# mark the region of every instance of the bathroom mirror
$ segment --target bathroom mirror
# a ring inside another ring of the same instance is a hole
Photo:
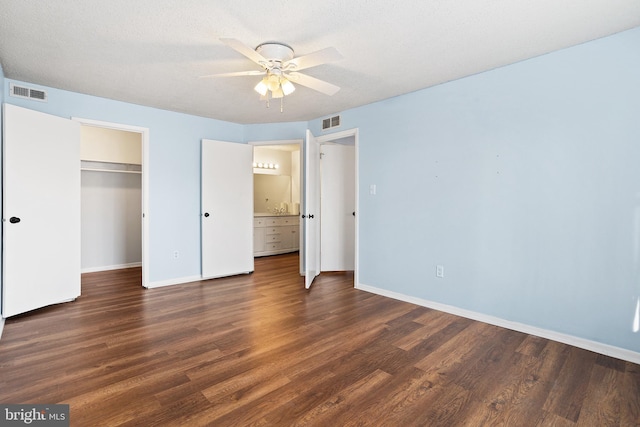
[[[290,208],[291,202],[291,180],[290,176],[282,175],[274,175],[254,174],[254,213],[275,213],[277,209],[284,207],[283,203]]]

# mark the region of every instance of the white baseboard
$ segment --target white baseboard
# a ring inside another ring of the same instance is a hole
[[[357,289],[406,302],[429,308],[493,325],[520,332],[548,339],[598,353],[638,364],[640,364],[640,353],[626,349],[578,337],[507,320],[500,318],[452,306],[402,294],[395,292],[362,284],[356,284]]]
[[[145,287],[150,288],[154,288],[174,285],[181,284],[198,281],[202,281],[239,275],[249,274],[253,273],[253,270],[250,271],[242,272],[231,275],[226,274],[226,275],[206,277],[198,276],[194,276],[172,279],[167,280],[163,281],[152,282]]]
[[[81,269],[81,273],[88,273],[113,270],[130,268],[137,267],[141,267],[143,263],[139,262],[134,262],[136,263],[131,263],[114,265],[94,267],[85,268]]]
[[[145,287],[150,289],[155,288],[168,286],[186,283],[198,281],[203,280],[201,276],[192,276],[179,278],[171,279],[160,281],[151,282]]]

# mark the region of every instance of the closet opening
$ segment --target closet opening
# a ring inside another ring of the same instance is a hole
[[[146,177],[144,170],[148,133],[148,129],[80,119],[74,119],[81,122],[81,142],[80,157],[81,179],[81,273],[103,271],[138,267],[142,267],[142,286],[147,280],[145,256],[145,197]]]
[[[320,221],[319,244],[317,248],[319,252],[319,273],[354,271],[354,287],[358,284],[358,171],[358,128],[347,130],[324,135],[314,138],[319,147],[320,158],[319,163],[319,202]]]

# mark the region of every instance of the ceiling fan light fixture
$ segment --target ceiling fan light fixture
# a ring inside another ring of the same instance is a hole
[[[295,87],[290,81],[285,78],[281,78],[281,84],[282,90],[285,96],[289,95],[295,91]]]
[[[268,89],[269,89],[266,83],[265,82],[266,78],[265,78],[259,82],[255,87],[254,90],[260,94],[262,96],[266,96]]]
[[[283,98],[285,94],[284,93],[282,89],[283,88],[278,87],[277,89],[272,91],[272,97],[275,99],[279,98]]]
[[[270,91],[273,92],[279,89],[280,85],[280,79],[277,75],[271,74],[270,74],[267,79],[267,86]]]

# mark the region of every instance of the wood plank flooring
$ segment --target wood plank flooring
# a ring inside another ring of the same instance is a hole
[[[321,274],[310,291],[305,290],[298,272],[297,254],[258,258],[254,274],[147,290],[141,288],[139,268],[83,275],[83,294],[77,301],[46,308],[7,320],[0,344],[0,403],[69,403],[72,426],[479,426],[640,426],[640,366],[548,340],[546,340],[353,289],[352,273]]]

